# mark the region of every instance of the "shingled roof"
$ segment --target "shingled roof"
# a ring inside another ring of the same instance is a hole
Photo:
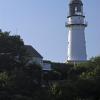
[[[34,57],[43,58],[31,45],[25,45],[26,51],[29,55],[29,56],[33,57],[32,56]]]

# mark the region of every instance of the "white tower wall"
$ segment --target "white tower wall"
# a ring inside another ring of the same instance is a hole
[[[66,60],[71,61],[75,61],[73,62],[78,61],[86,61],[87,60],[86,47],[85,36],[85,32],[86,22],[84,20],[84,16],[73,16],[71,17],[70,18],[69,16],[67,25],[68,29],[68,59]]]
[[[68,18],[68,22],[67,22],[66,26],[68,29],[68,56],[67,61],[70,62],[75,62],[86,61],[87,59],[86,49],[85,34],[85,28],[87,25],[87,24],[84,19],[85,19],[85,16],[83,14],[83,4],[81,0],[70,0],[69,7],[69,16],[66,18]]]

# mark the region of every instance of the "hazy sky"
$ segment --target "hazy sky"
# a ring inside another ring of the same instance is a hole
[[[33,46],[44,58],[45,59],[54,61],[59,62],[64,62],[67,58],[67,30],[65,27],[65,21],[67,21],[68,10],[68,6],[69,0],[0,0],[0,28],[4,31],[11,31],[12,34],[17,34],[21,36],[25,43],[25,44],[29,44]],[[83,0],[84,6],[84,10],[86,17],[87,22],[88,20],[88,28],[87,26],[85,33],[86,33],[86,37],[87,53],[89,59],[90,57],[100,55],[100,0]]]

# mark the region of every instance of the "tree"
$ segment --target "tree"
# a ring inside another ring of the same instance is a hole
[[[1,71],[7,69],[5,70],[9,70],[10,68],[10,70],[14,68],[14,66],[18,66],[18,64],[20,64],[24,62],[25,62],[26,52],[24,47],[24,43],[22,39],[21,40],[20,36],[16,35],[10,35],[10,32],[2,32],[0,29],[0,69]]]
[[[21,95],[29,96],[28,95],[32,96],[33,92],[42,86],[40,85],[41,79],[41,67],[38,65],[34,64],[26,66],[27,60],[26,61],[27,55],[23,40],[17,35],[10,35],[10,32],[2,32],[0,29],[0,88],[2,88],[2,91],[0,91],[0,98],[3,99],[5,98],[5,95],[11,99],[14,95],[20,95],[21,98]]]

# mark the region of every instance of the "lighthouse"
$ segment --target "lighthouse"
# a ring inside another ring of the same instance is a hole
[[[85,15],[83,13],[83,4],[81,0],[70,0],[69,7],[69,15],[67,16],[68,22],[67,20],[66,26],[68,30],[68,50],[67,54],[68,58],[67,57],[67,62],[79,62],[86,61],[87,59],[86,48],[85,33],[85,29],[87,26],[87,22],[85,20]]]

